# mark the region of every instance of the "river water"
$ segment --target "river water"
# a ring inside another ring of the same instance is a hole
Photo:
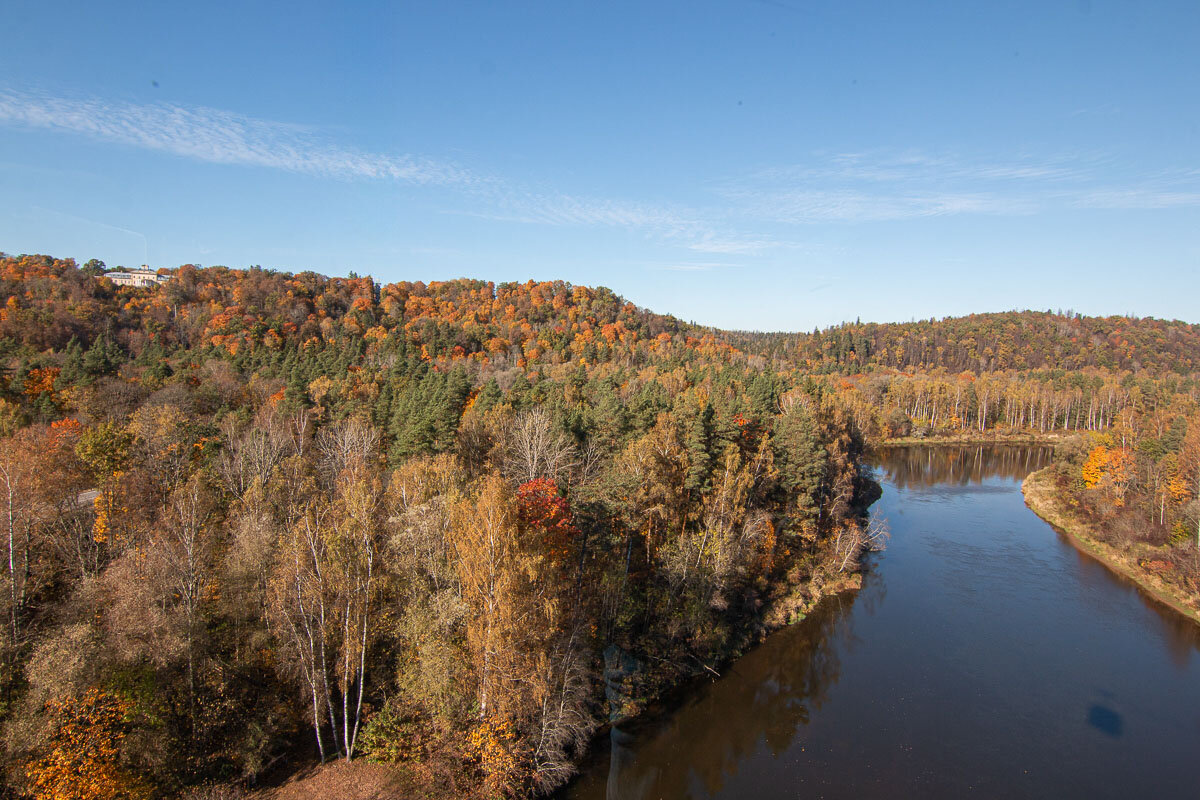
[[[1200,627],[1160,606],[1083,554],[1024,506],[1019,481],[1050,461],[1050,451],[1037,448],[895,448],[878,457],[877,474],[884,491],[871,513],[887,518],[893,535],[887,551],[873,556],[861,592],[827,599],[807,619],[775,634],[725,670],[721,678],[692,685],[674,710],[613,732],[563,796],[572,800],[646,800],[664,798],[911,798],[915,797],[1200,798]]]

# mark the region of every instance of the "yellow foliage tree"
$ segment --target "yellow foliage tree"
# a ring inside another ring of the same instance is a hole
[[[1123,505],[1125,493],[1132,478],[1136,461],[1132,451],[1125,447],[1110,446],[1110,436],[1097,437],[1098,443],[1092,448],[1081,470],[1081,476],[1087,489],[1103,488],[1117,506]]]
[[[1109,456],[1109,449],[1102,445],[1098,445],[1090,451],[1080,473],[1086,488],[1092,489],[1098,486],[1103,479]]]
[[[470,731],[467,742],[469,752],[478,764],[483,776],[483,788],[487,797],[516,797],[522,793],[527,772],[527,756],[522,751],[514,728],[506,718],[498,716],[481,722]]]
[[[120,698],[97,689],[91,689],[79,698],[49,702],[47,710],[61,719],[50,739],[48,751],[30,765],[26,772],[31,795],[38,800],[137,800],[150,797],[150,786],[120,765],[121,746],[125,736],[125,720],[128,708]]]

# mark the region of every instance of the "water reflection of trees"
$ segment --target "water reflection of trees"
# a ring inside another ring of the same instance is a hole
[[[735,773],[740,764],[760,750],[764,742],[768,751],[776,757],[790,748],[799,730],[825,701],[827,690],[838,680],[840,649],[831,637],[848,635],[846,617],[855,596],[843,595],[825,600],[805,621],[775,635],[731,666],[728,675],[699,691],[693,700],[664,719],[643,724],[640,729],[613,732],[607,781],[585,780],[568,793],[568,797],[595,800],[602,797],[628,799],[695,796],[700,787],[707,796],[719,793],[727,777]]]
[[[1048,465],[1052,461],[1053,448],[1041,446],[987,446],[942,447],[921,446],[883,448],[875,457],[876,465],[886,473],[886,478],[899,488],[922,488],[946,483],[964,485],[982,482],[985,478],[996,477],[1020,480],[1030,473]]]
[[[1123,590],[1137,592],[1148,610],[1153,614],[1153,623],[1150,627],[1164,646],[1172,663],[1180,670],[1186,669],[1200,649],[1200,629],[1193,620],[1160,601],[1123,575],[1118,574],[1088,553],[1069,545],[1075,553],[1079,568],[1078,574],[1080,582],[1090,587],[1098,585],[1111,591],[1111,587],[1119,587]],[[1067,535],[1059,533],[1065,541]]]

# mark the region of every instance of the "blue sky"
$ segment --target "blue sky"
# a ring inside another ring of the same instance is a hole
[[[796,330],[852,319],[887,321],[1016,308],[1049,308],[1200,320],[1200,4],[1193,2],[951,2],[495,3],[353,3],[339,9],[304,3],[91,4],[6,1],[0,65],[0,250],[159,266],[195,263],[370,274],[382,281],[477,277],[496,280],[555,279],[606,286],[651,309],[725,327]]]

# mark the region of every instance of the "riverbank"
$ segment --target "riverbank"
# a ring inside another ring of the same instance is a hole
[[[998,445],[1040,445],[1053,446],[1078,433],[1062,431],[1047,433],[1004,433],[998,432],[986,433],[972,432],[941,436],[928,436],[924,437],[912,436],[897,437],[872,443],[872,447],[881,448],[922,446],[930,447],[943,446]]]
[[[682,702],[696,681],[720,677],[740,659],[764,643],[771,635],[784,628],[802,621],[817,609],[824,600],[835,595],[856,591],[862,588],[865,566],[860,564],[856,569],[843,572],[834,572],[820,567],[807,579],[770,600],[754,623],[746,626],[724,652],[711,665],[700,662],[672,663],[647,652],[631,654],[640,678],[635,687],[628,683],[629,674],[606,674],[605,680],[624,687],[625,691],[612,694],[608,698],[610,705],[608,720],[597,728],[593,735],[593,742],[605,741],[613,725],[624,725],[668,712]],[[646,670],[647,663],[638,659],[648,659],[659,664],[659,670]]]
[[[385,797],[419,797],[435,800],[475,796],[467,788],[455,784],[451,769],[435,769],[426,764],[391,765],[378,764],[358,759],[348,763],[338,760],[322,765],[312,765],[290,776],[280,784],[248,792],[219,796],[233,800],[307,800],[314,797],[323,800],[374,800]],[[803,620],[825,600],[835,595],[862,589],[862,569],[844,573],[818,572],[790,593],[774,600],[758,626],[748,632],[743,644],[715,665],[714,675],[722,673],[739,659],[763,643],[772,632]],[[660,688],[659,693],[636,704],[636,712],[619,720],[623,724],[648,715],[666,713],[683,704],[693,683],[682,681]],[[607,740],[613,720],[600,727],[594,736],[594,746]],[[592,756],[592,747],[579,755],[579,764]],[[692,680],[701,680],[702,674],[695,674]],[[553,797],[562,797],[560,789]]]
[[[1053,467],[1048,467],[1028,475],[1021,485],[1026,504],[1036,514],[1066,536],[1076,548],[1089,555],[1114,572],[1133,582],[1143,591],[1159,602],[1200,624],[1200,594],[1192,593],[1180,586],[1164,579],[1159,568],[1162,563],[1160,549],[1149,545],[1134,545],[1127,549],[1118,548],[1096,537],[1093,524],[1080,518],[1062,496],[1057,487]]]

